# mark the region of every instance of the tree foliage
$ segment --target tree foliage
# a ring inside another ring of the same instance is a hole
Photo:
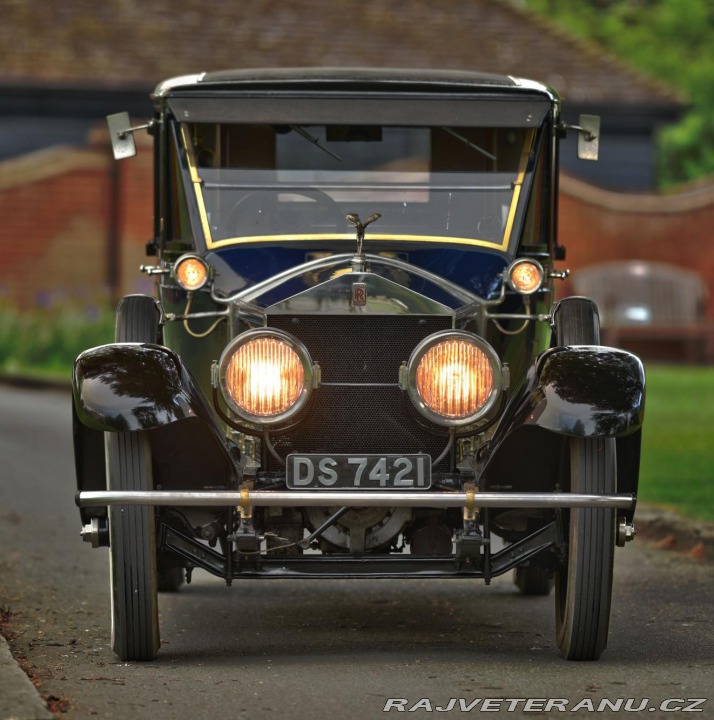
[[[714,2],[710,0],[525,0],[528,7],[578,35],[602,46],[631,66],[658,78],[685,93],[691,101],[691,107],[680,122],[662,131],[658,140],[658,160],[661,185],[668,185],[688,181],[714,173]]]

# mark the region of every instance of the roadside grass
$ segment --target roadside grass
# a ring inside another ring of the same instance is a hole
[[[671,366],[651,364],[647,366],[647,395],[639,493],[639,499],[646,503],[667,507],[690,517],[714,522],[714,367]],[[69,381],[74,358],[86,348],[112,342],[114,331],[114,310],[103,304],[88,307],[68,303],[52,305],[45,309],[22,312],[0,303],[0,375]]]
[[[639,499],[646,503],[667,507],[690,517],[714,522],[714,367],[663,366],[653,364],[647,366],[647,393],[639,492]]]

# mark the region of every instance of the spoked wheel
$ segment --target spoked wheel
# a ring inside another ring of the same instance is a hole
[[[579,508],[569,510],[569,522],[567,564],[557,573],[555,582],[556,628],[557,642],[563,656],[570,660],[597,660],[607,645],[613,581],[613,570],[615,539],[615,510],[606,508]],[[571,492],[609,494],[616,490],[616,465],[615,440],[611,438],[571,438],[570,445]]]
[[[122,661],[139,661],[154,660],[160,644],[159,634],[154,509],[149,506],[111,506],[109,511],[112,648]],[[146,432],[120,432],[105,434],[107,462],[107,485],[109,490],[153,490],[150,444]]]
[[[555,576],[556,633],[558,645],[563,656],[571,660],[597,660],[607,645],[613,581],[613,570],[615,539],[615,510],[604,508],[579,508],[563,513],[568,541],[567,562]],[[616,492],[617,483],[616,458],[616,447],[614,438],[594,437],[590,438],[571,438],[569,442],[570,491],[576,493],[610,494]],[[600,341],[598,310],[594,302],[586,298],[575,297],[563,299],[557,306],[554,313],[556,340],[559,345],[598,345]]]

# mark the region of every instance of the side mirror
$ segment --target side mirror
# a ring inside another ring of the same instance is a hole
[[[133,127],[131,125],[129,114],[125,112],[120,113],[107,116],[107,121],[115,160],[120,160],[134,157],[137,153],[133,133],[138,130],[152,128],[154,121],[150,121],[149,123]]]
[[[579,126],[572,128],[578,130],[578,147],[577,154],[579,159],[590,160],[598,160],[599,150],[600,116],[588,115],[580,115]]]
[[[114,158],[116,160],[126,159],[135,156],[137,152],[130,120],[128,112],[123,112],[107,116],[107,121],[110,135]]]

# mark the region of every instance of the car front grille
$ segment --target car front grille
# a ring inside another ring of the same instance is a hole
[[[291,452],[306,453],[385,453],[408,454],[423,452],[435,458],[441,454],[447,443],[447,432],[418,415],[404,393],[398,387],[400,367],[421,340],[434,332],[452,328],[452,319],[448,316],[378,316],[365,314],[352,316],[314,315],[274,315],[269,318],[269,326],[286,331],[304,343],[314,361],[320,364],[323,385],[314,392],[310,406],[301,421],[287,432],[274,434],[273,441],[278,454],[284,457]],[[443,461],[437,469],[446,469]],[[330,383],[350,383],[335,386]]]

